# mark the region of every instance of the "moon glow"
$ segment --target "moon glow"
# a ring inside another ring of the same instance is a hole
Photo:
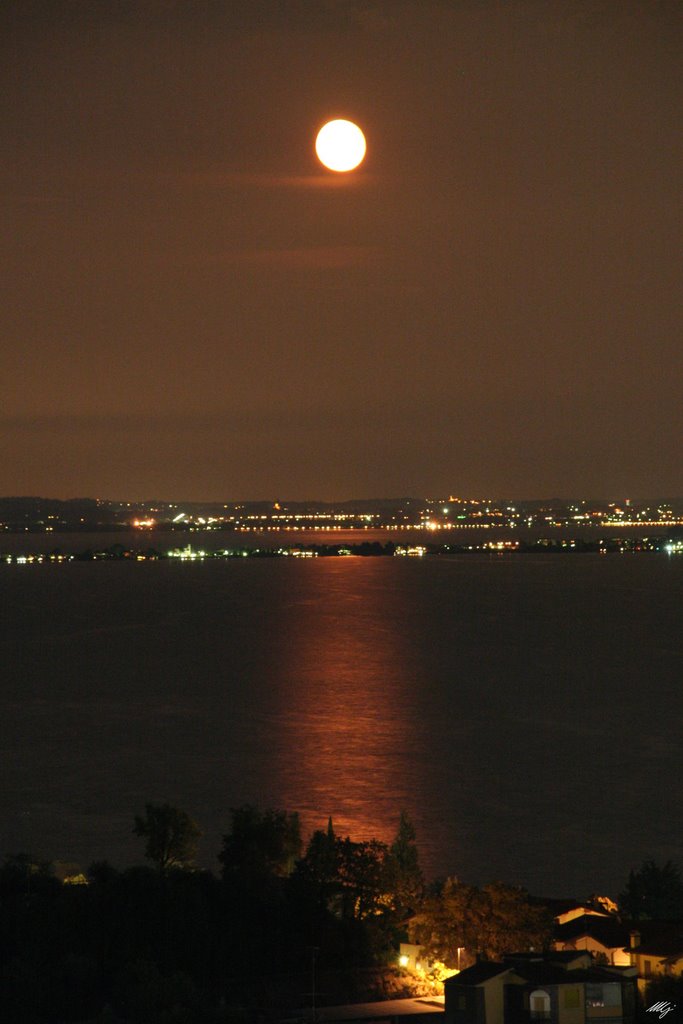
[[[317,136],[315,146],[316,152],[319,159],[327,168],[336,172],[348,172],[357,167],[362,161],[366,152],[366,141],[363,133],[357,125],[347,120],[340,119],[329,122],[322,127]]]

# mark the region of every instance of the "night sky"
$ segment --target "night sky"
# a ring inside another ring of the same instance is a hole
[[[5,0],[0,10],[2,278],[0,313],[0,493],[113,498],[340,498],[400,495],[648,497],[681,495],[681,220],[683,3],[664,0],[128,0]],[[349,117],[365,130],[369,152],[359,170],[341,176],[322,169],[312,148],[318,128],[331,117]]]

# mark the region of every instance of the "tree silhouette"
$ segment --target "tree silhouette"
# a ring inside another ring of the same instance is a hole
[[[339,896],[341,885],[339,877],[339,858],[338,839],[334,832],[331,816],[326,830],[316,830],[311,836],[304,857],[298,861],[295,870],[296,880],[304,882],[309,888],[318,906],[328,909],[333,909]]]
[[[223,879],[236,878],[253,880],[289,876],[301,852],[300,824],[298,814],[272,810],[261,811],[252,805],[246,805],[231,809],[231,832],[223,838],[223,847],[218,859],[223,867]]]
[[[168,804],[158,805],[146,804],[144,817],[136,816],[133,830],[134,834],[146,839],[145,856],[155,864],[163,874],[172,867],[187,867],[193,863],[199,840],[202,834],[196,823],[183,811]]]
[[[420,868],[415,829],[405,810],[401,812],[398,831],[389,851],[392,877],[391,886],[398,912],[401,917],[418,906],[424,890],[424,878]]]
[[[390,891],[391,879],[388,847],[380,841],[373,839],[367,841],[355,842],[348,837],[337,841],[338,858],[338,874],[341,896],[341,911],[343,917],[361,920],[392,910],[392,899]]]
[[[683,916],[683,885],[680,870],[670,859],[660,868],[653,860],[643,862],[637,871],[631,870],[625,890],[619,896],[620,908],[625,915],[636,920],[643,918],[660,919],[675,919]]]
[[[342,839],[336,835],[330,817],[327,829],[314,832],[309,842],[305,856],[297,863],[296,878],[309,886],[318,904],[342,919],[361,921],[382,915],[387,920],[394,915],[396,899],[393,886],[398,872],[387,845],[375,839],[356,843],[348,837]]]

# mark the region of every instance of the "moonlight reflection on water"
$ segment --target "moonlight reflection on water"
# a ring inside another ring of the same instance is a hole
[[[332,815],[337,831],[360,838],[374,837],[390,840],[397,827],[397,808],[408,808],[415,817],[420,793],[428,790],[429,762],[419,755],[424,741],[419,696],[419,666],[414,663],[401,626],[401,610],[395,594],[379,585],[373,563],[343,557],[309,578],[308,596],[283,603],[274,649],[276,661],[271,675],[279,680],[276,701],[282,728],[272,754],[272,772],[280,781],[288,806],[299,807],[307,827],[321,827],[321,813]]]

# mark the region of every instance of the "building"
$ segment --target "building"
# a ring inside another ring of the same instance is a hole
[[[586,951],[592,953],[597,962],[617,966],[630,966],[632,961],[627,948],[629,941],[629,925],[620,921],[617,917],[589,913],[571,918],[564,923],[558,925],[555,930],[554,948],[559,951]]]
[[[401,942],[399,950],[399,965],[403,968],[414,971],[418,970],[425,966],[425,959],[422,945],[411,943]]]
[[[661,921],[645,920],[631,926],[628,951],[632,966],[637,970],[639,987],[642,992],[649,981],[662,977],[683,977],[683,921]]]
[[[635,1017],[635,967],[595,966],[589,952],[563,952],[516,954],[505,956],[502,962],[480,962],[445,981],[445,1007],[448,1024],[592,1024],[633,1024]]]

